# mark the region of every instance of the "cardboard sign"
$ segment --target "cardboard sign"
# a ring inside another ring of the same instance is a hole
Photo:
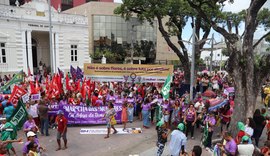
[[[29,95],[30,97],[29,93],[26,93],[26,94],[22,96],[23,103],[25,103],[29,101],[30,100]]]
[[[40,94],[35,94],[31,95],[31,101],[41,100],[40,99]]]

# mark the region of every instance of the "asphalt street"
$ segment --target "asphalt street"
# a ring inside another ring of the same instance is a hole
[[[109,139],[104,139],[104,135],[98,134],[94,135],[90,134],[80,134],[80,128],[106,128],[105,125],[97,125],[93,126],[86,126],[68,127],[68,149],[65,150],[55,151],[57,147],[56,136],[56,129],[50,129],[50,136],[49,137],[38,135],[39,140],[41,145],[45,147],[46,151],[41,155],[48,156],[110,156],[131,156],[135,155],[144,156],[152,156],[156,155],[157,148],[156,147],[157,135],[154,124],[150,129],[142,129],[142,134],[112,134]],[[197,129],[195,135],[195,140],[188,139],[187,151],[191,151],[192,147],[195,145],[200,145],[200,141],[201,135]],[[23,144],[13,143],[15,148],[18,156],[22,155],[22,150]],[[142,121],[137,121],[127,124],[127,127],[142,127]],[[163,155],[165,156],[169,155],[169,149],[166,144]],[[18,137],[22,137],[26,143],[26,138],[23,132],[19,131]],[[210,156],[210,153],[203,149],[203,156]],[[116,125],[117,128],[122,128],[122,125]]]

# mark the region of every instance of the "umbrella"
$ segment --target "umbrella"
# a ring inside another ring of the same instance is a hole
[[[227,100],[225,100],[220,103],[214,106],[211,106],[208,110],[208,111],[212,111],[220,108],[227,104],[229,101]]]
[[[206,90],[203,94],[203,96],[210,97],[217,95],[214,93],[216,92],[214,92],[211,90]]]

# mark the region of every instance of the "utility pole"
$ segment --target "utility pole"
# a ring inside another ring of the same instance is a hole
[[[134,36],[134,32],[133,28],[134,30],[134,25],[132,25],[132,29],[131,40],[131,64],[133,64],[133,60],[134,50],[134,42],[133,44]]]
[[[51,70],[51,73],[54,73],[55,72],[54,69],[53,51],[52,42],[52,28],[51,13],[51,0],[48,0],[48,3],[49,7],[48,5],[49,9],[49,39],[50,53]]]
[[[210,61],[210,73],[211,73],[213,69],[212,70],[213,59],[213,55],[214,41],[214,33],[212,34],[211,43],[211,48]]]
[[[192,43],[192,54],[191,67],[190,82],[190,101],[194,100],[193,99],[193,91],[194,79],[195,63],[195,51],[196,39],[195,24],[194,22],[193,24],[193,28]]]

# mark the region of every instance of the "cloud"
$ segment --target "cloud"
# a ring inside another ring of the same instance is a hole
[[[114,0],[114,3],[123,3],[122,0]]]
[[[227,1],[225,2],[224,11],[227,11],[236,12],[234,13],[239,12],[243,10],[248,8],[250,4],[250,0],[234,0],[234,3],[230,3]]]

